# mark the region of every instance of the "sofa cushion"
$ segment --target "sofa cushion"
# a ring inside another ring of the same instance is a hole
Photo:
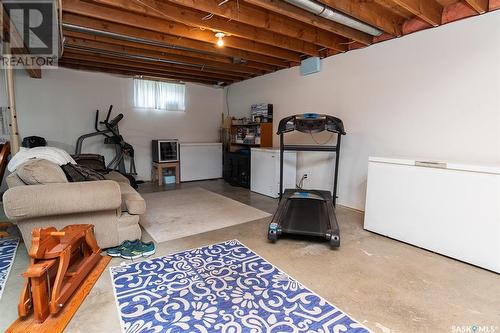
[[[44,159],[32,159],[20,165],[16,170],[17,175],[25,184],[29,185],[33,185],[55,183],[67,183],[68,181],[63,171],[60,166],[54,163]]]
[[[6,181],[8,188],[11,188],[19,186],[24,186],[26,185],[19,177],[16,172],[10,174],[6,177]]]
[[[128,178],[124,176],[120,173],[116,171],[111,171],[103,176],[108,180],[112,180],[120,183],[130,184],[130,182]]]

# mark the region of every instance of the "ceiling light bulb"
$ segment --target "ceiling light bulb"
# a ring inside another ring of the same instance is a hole
[[[219,32],[215,34],[216,39],[217,37],[217,41],[216,43],[218,47],[220,47],[224,46],[224,42],[223,38],[225,35],[224,33],[220,32]]]

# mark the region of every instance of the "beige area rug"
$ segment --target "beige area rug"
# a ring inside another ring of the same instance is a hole
[[[270,214],[226,197],[195,186],[195,188],[149,193],[142,195],[146,201],[146,213],[141,218],[140,223],[156,242],[162,242],[231,226],[255,220],[270,216]]]

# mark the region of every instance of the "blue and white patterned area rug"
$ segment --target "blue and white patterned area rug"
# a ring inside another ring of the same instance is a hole
[[[170,255],[110,269],[123,332],[255,332],[369,332],[366,328],[274,266],[236,240],[185,251]]]
[[[1,299],[5,286],[8,277],[13,263],[19,242],[19,239],[15,238],[8,238],[4,239],[0,239],[0,299]]]

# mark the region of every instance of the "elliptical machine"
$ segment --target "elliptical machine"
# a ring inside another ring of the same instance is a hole
[[[82,135],[77,140],[75,151],[75,160],[79,161],[79,157],[82,158],[88,157],[88,154],[83,154],[81,153],[84,140],[94,136],[103,135],[105,144],[110,144],[114,145],[115,151],[115,156],[108,164],[106,167],[107,170],[114,170],[119,172],[131,180],[131,184],[135,183],[134,175],[137,175],[134,156],[134,150],[133,146],[126,142],[120,134],[118,124],[124,117],[122,113],[110,120],[113,105],[110,105],[106,117],[104,121],[99,121],[99,110],[96,110],[95,122],[94,124],[95,132]],[[126,157],[129,159],[129,169],[127,170],[125,162]]]

